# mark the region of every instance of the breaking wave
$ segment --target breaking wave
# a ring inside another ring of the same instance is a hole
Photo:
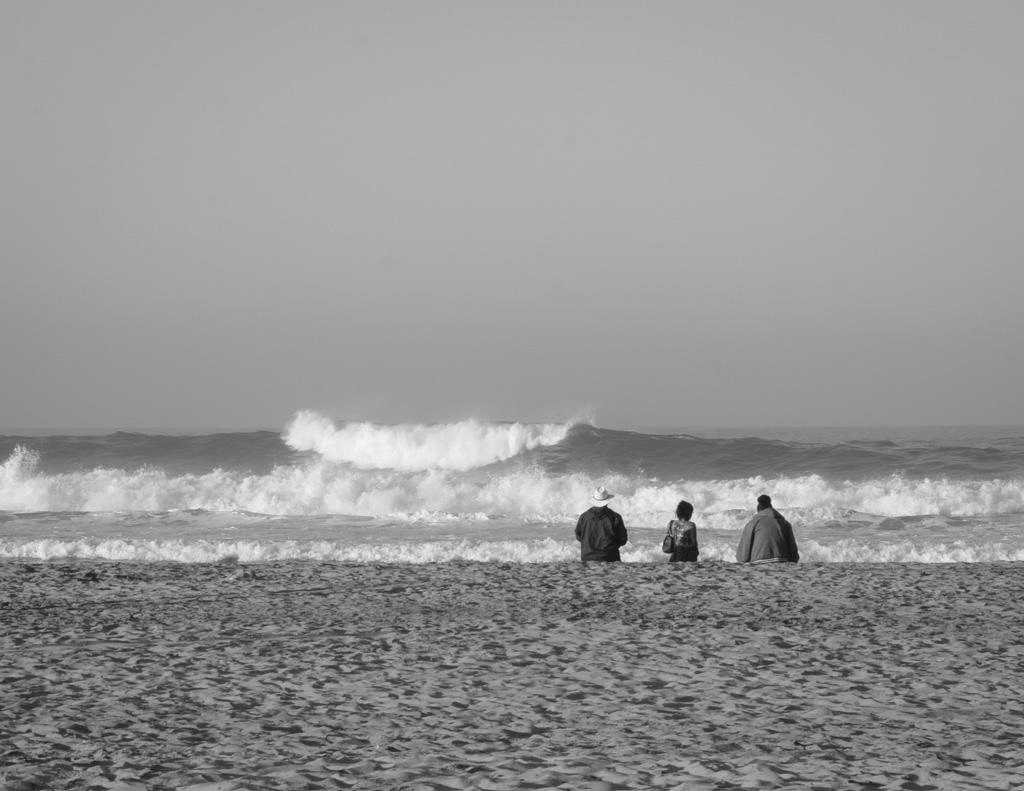
[[[347,463],[359,469],[389,469],[403,471],[443,470],[466,471],[511,458],[527,450],[558,444],[568,435],[570,424],[484,423],[473,419],[447,424],[408,424],[390,425],[360,422],[337,425],[328,418],[310,411],[298,413],[283,435],[287,444],[295,450],[315,452],[326,460]]]
[[[299,465],[281,465],[264,475],[222,470],[175,475],[150,467],[134,471],[101,468],[52,475],[38,471],[39,453],[19,446],[0,468],[0,511],[71,512],[165,511],[174,510],[242,511],[273,515],[343,514],[365,516],[413,515],[427,519],[508,517],[554,521],[571,520],[587,507],[596,478],[583,472],[552,474],[536,467],[523,467],[480,477],[436,468],[410,472],[391,469],[359,469],[322,460]],[[885,517],[924,515],[967,517],[1024,513],[1024,479],[980,480],[912,479],[897,475],[857,482],[833,482],[816,475],[769,478],[758,476],[738,479],[657,481],[640,475],[608,474],[599,481],[616,494],[615,507],[630,524],[660,524],[681,498],[692,502],[700,519],[731,530],[741,524],[758,494],[767,491],[792,520],[810,524],[823,523],[857,513]]]
[[[189,436],[126,433],[90,436],[0,437],[0,557],[166,560],[185,562],[304,560],[420,563],[450,561],[554,562],[578,557],[572,529],[598,483],[608,488],[631,533],[623,559],[645,563],[660,559],[660,535],[680,498],[694,504],[704,561],[729,561],[758,494],[768,493],[797,530],[803,558],[808,561],[975,562],[1024,560],[1024,439],[1016,432],[916,439],[809,441],[707,438],[617,431],[583,424],[484,423],[470,420],[447,424],[336,423],[313,412],[299,412],[284,432],[238,432]]]

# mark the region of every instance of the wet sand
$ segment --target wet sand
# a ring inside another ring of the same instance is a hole
[[[0,788],[13,789],[698,789],[1010,789],[1024,782],[1024,564],[808,564],[754,568],[725,564],[524,564],[364,565],[294,562],[243,565],[4,561],[0,573]]]

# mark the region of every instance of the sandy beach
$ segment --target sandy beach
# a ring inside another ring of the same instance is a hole
[[[361,565],[295,562],[244,565],[5,561],[0,572],[0,788],[14,789],[641,789],[646,788],[1009,789],[1024,782],[1024,616],[1017,604],[1024,581],[1024,565],[808,564],[754,568],[725,564],[513,564]]]

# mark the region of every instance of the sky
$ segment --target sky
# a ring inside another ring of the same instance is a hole
[[[0,428],[281,428],[301,409],[338,419],[389,422],[590,420],[605,427],[1024,424],[1024,89],[1024,3],[1007,2],[604,2],[600,0],[478,2],[66,2],[2,0],[0,9]]]

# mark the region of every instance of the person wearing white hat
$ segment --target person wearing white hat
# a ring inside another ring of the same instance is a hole
[[[619,548],[627,543],[628,535],[622,517],[608,506],[614,495],[608,492],[602,485],[593,490],[592,507],[579,516],[574,535],[581,545],[581,560],[586,561],[600,561],[613,562],[621,560]]]

